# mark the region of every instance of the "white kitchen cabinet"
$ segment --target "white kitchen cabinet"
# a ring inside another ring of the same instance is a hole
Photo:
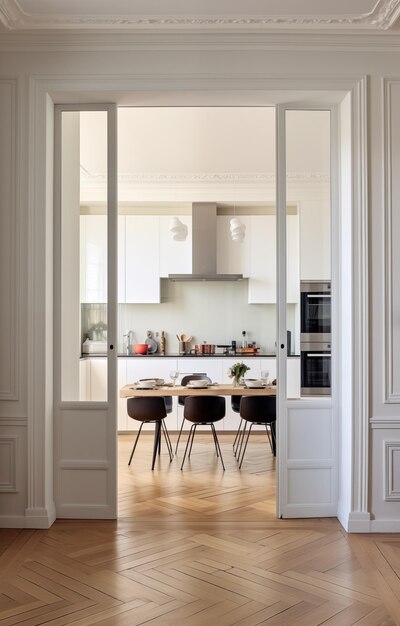
[[[179,218],[188,228],[188,235],[185,241],[178,241],[174,240],[169,228],[172,217],[171,215],[163,215],[159,217],[159,229],[160,261],[160,277],[167,278],[169,274],[190,274],[192,271],[192,215],[179,216]]]
[[[107,215],[81,215],[80,220],[80,297],[82,303],[107,303]],[[125,303],[125,216],[118,216],[118,302]]]
[[[107,358],[98,357],[90,359],[90,401],[107,401]]]
[[[232,240],[230,229],[230,220],[233,216],[217,216],[217,272],[224,274],[243,274],[244,277],[249,277],[250,271],[250,216],[240,216],[240,220],[246,227],[244,242],[236,242]]]
[[[172,358],[147,356],[139,357],[125,358],[126,364],[126,384],[132,383],[143,378],[164,378],[166,382],[170,382],[170,371],[177,367],[177,360]],[[167,415],[166,422],[167,428],[172,431],[176,430],[177,426],[177,398],[173,398],[173,412]],[[132,431],[137,431],[140,425],[140,423],[128,417],[127,420],[127,430]],[[148,425],[144,425],[142,430],[154,430],[154,423]]]
[[[107,302],[107,215],[82,215],[80,218],[80,266],[81,270],[80,283],[80,290],[81,302],[86,303],[103,303]]]
[[[300,270],[301,280],[331,280],[331,221],[330,200],[329,193],[316,198],[306,198],[301,202],[300,217]]]
[[[79,362],[79,401],[90,401],[90,359],[82,358]]]
[[[276,257],[276,215],[253,215],[250,220],[250,274],[248,288],[248,303],[275,304],[277,300]],[[298,215],[287,215],[287,303],[299,303],[300,283],[299,229],[299,222]]]
[[[126,303],[160,303],[160,273],[159,216],[128,215],[126,219],[125,255],[126,261]]]

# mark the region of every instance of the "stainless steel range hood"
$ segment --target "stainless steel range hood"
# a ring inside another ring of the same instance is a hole
[[[217,274],[217,208],[215,203],[193,203],[192,208],[192,274],[169,274],[169,279],[173,281],[237,281],[243,279],[243,274]]]

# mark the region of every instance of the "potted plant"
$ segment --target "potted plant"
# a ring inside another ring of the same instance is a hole
[[[246,365],[242,362],[238,362],[231,366],[228,371],[228,377],[233,378],[233,382],[234,386],[238,386],[240,380],[244,375],[250,368],[250,367]]]

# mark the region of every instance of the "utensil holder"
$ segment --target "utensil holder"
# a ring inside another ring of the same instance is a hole
[[[182,355],[186,354],[186,342],[180,341],[179,342],[179,354]]]

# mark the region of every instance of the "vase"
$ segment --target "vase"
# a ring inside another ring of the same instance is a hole
[[[233,380],[233,386],[235,387],[239,387],[240,385],[240,381],[239,383],[240,377],[234,377]]]

